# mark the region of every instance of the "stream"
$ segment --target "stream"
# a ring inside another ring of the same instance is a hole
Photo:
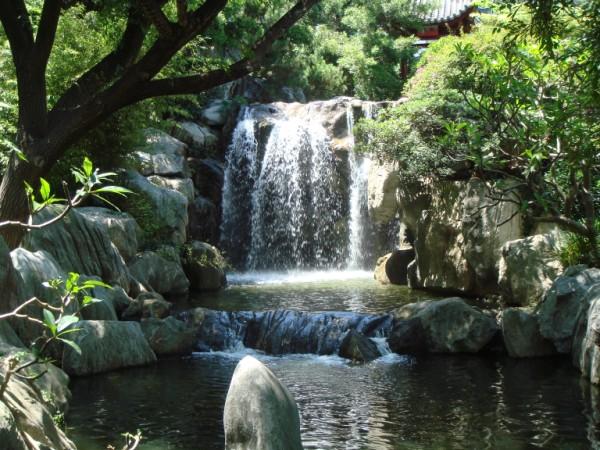
[[[223,449],[222,413],[229,382],[238,361],[249,353],[267,365],[291,391],[300,408],[302,440],[306,449],[521,449],[538,447],[548,449],[584,449],[597,447],[600,430],[593,422],[589,383],[583,381],[568,359],[513,360],[506,358],[459,355],[432,355],[415,357],[388,354],[366,365],[355,365],[340,357],[303,354],[272,356],[238,346],[233,349],[160,360],[156,365],[73,379],[71,407],[66,420],[70,436],[82,450],[105,449],[107,445],[121,443],[121,433],[140,429],[144,437],[142,450],[191,449]],[[231,276],[229,288],[216,294],[196,295],[190,305],[229,311],[258,311],[278,308],[302,311],[344,311],[378,313],[428,297],[400,286],[380,286],[365,272],[294,272],[285,274],[269,272]]]

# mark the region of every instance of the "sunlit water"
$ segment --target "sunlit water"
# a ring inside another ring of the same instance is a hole
[[[228,385],[236,364],[248,352],[268,365],[291,391],[300,406],[303,445],[308,449],[526,449],[530,448],[561,449],[598,448],[599,429],[592,419],[589,383],[583,381],[567,359],[516,360],[475,356],[441,356],[411,357],[389,354],[367,365],[354,365],[336,356],[294,355],[274,357],[247,350],[233,352],[218,352],[164,360],[154,366],[120,371],[72,380],[73,399],[67,421],[70,435],[83,450],[105,449],[108,444],[119,444],[123,432],[140,429],[144,436],[142,450],[175,449],[223,449],[222,413]],[[269,309],[273,306],[308,310],[335,309],[358,311],[382,311],[409,300],[411,294],[401,288],[382,287],[365,278],[340,274],[333,281],[321,275],[296,273],[283,275],[237,277],[236,283],[219,295],[197,297],[194,302],[205,302],[209,307],[227,306],[231,309]]]

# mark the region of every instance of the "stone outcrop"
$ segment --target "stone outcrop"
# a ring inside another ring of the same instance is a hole
[[[373,341],[362,334],[354,330],[350,330],[342,340],[339,352],[339,356],[350,359],[356,362],[369,362],[378,358],[382,355]]]
[[[502,311],[501,324],[504,342],[509,356],[516,358],[537,357],[552,355],[557,353],[555,348],[551,341],[544,338],[541,334],[537,316],[527,309],[523,308],[508,308]]]
[[[186,145],[182,142],[167,134],[159,130],[153,129],[147,129],[145,132],[145,145],[141,148],[133,152],[133,157],[136,163],[138,170],[145,176],[153,175],[182,177],[186,175],[188,171],[186,160]]]
[[[241,360],[234,372],[226,399],[223,418],[226,450],[303,450],[300,435],[300,420],[297,406],[291,394],[268,368],[254,358],[248,356]]]
[[[158,319],[154,318],[144,319],[141,322],[141,328],[146,338],[155,354],[160,356],[165,355],[188,354],[192,351],[195,339],[195,329],[190,324],[172,317],[168,317],[165,319]]]
[[[189,209],[190,222],[189,229],[189,236],[191,240],[204,241],[213,244],[219,243],[219,224],[220,220],[218,208],[212,201],[202,196],[198,196],[194,200]]]
[[[481,350],[492,341],[499,329],[495,319],[475,308],[465,303],[463,299],[457,298],[449,298],[442,300],[418,302],[401,307],[394,312],[396,324],[391,336],[396,335],[397,340],[407,341],[405,333],[410,332],[413,337],[421,336],[425,340],[420,343],[415,342],[411,344],[418,348],[423,348],[432,353],[475,353]],[[419,319],[422,330],[418,329],[417,322],[412,322],[408,328],[405,321]],[[402,334],[398,332],[398,327],[407,328]],[[390,347],[398,351],[398,345],[392,346],[393,338]]]
[[[377,223],[387,223],[394,219],[398,211],[398,206],[396,197],[401,181],[401,176],[398,170],[390,163],[379,163],[375,161],[370,165],[368,180],[368,198],[369,212],[372,219]]]
[[[211,126],[224,126],[227,119],[227,113],[226,102],[219,100],[215,100],[206,108],[202,110],[200,115],[203,122]]]
[[[63,370],[72,375],[87,375],[127,367],[150,364],[156,361],[156,357],[145,338],[139,323],[135,322],[101,321],[80,321],[73,325],[80,330],[71,334],[71,339],[81,348],[81,355],[69,346],[65,346],[62,362]]]
[[[146,234],[148,238],[157,239],[164,243],[169,243],[175,245],[182,245],[186,240],[186,234],[188,222],[188,199],[182,194],[172,189],[157,186],[135,171],[128,171],[123,181],[124,185],[136,194],[130,194],[127,200],[127,210],[137,212],[132,214],[139,220],[139,224]]]
[[[382,284],[392,284],[405,285],[408,283],[407,270],[409,264],[414,260],[415,254],[413,248],[396,250],[378,259],[374,275],[374,278]]]
[[[208,127],[200,124],[188,121],[185,121],[180,123],[176,124],[171,134],[177,139],[188,145],[188,153],[192,156],[199,157],[209,157],[215,152],[219,139],[216,133]]]
[[[585,306],[577,322],[573,343],[572,354],[572,359],[573,363],[582,373],[587,378],[594,384],[600,384],[600,283],[596,283],[587,291],[584,297],[581,301]]]
[[[574,266],[567,269],[561,276],[557,278],[552,286],[548,291],[537,309],[541,335],[552,342],[559,353],[567,354],[571,352],[573,345],[573,338],[580,315],[585,313],[589,305],[586,293],[591,286],[600,282],[600,269],[589,269],[584,266]]]
[[[506,242],[520,238],[522,234],[520,219],[514,204],[507,202],[496,204],[488,198],[488,189],[482,180],[474,178],[466,182],[437,182],[431,185],[431,202],[427,209],[423,211],[417,223],[414,246],[416,254],[415,261],[409,266],[409,286],[447,292],[460,292],[472,295],[483,295],[498,292],[498,263],[501,253],[501,248]]]
[[[226,278],[224,270],[226,265],[225,261],[216,247],[206,243],[197,241],[193,241],[184,248],[183,268],[189,280],[192,289],[200,291],[209,291],[221,289],[226,285]]]
[[[522,239],[507,242],[502,246],[499,267],[499,279],[498,284],[506,304],[521,306],[534,305],[538,303],[557,277],[562,272],[563,268],[558,256],[560,245],[560,237],[557,232],[530,236]]]
[[[187,293],[189,288],[190,284],[182,268],[181,262],[175,249],[167,247],[163,247],[158,252],[146,251],[139,254],[133,259],[130,265],[130,270],[133,276],[144,285],[147,289],[152,290],[164,295],[179,295]]]
[[[164,177],[156,175],[152,175],[147,178],[150,182],[159,187],[170,189],[180,193],[185,196],[188,201],[188,205],[192,203],[194,199],[195,191],[193,182],[191,178],[172,178]]]
[[[82,275],[97,276],[107,283],[121,286],[127,291],[129,290],[130,276],[124,261],[116,246],[112,243],[108,228],[102,221],[77,210],[71,210],[63,220],[39,230],[32,230],[25,237],[23,247],[33,252],[40,250],[48,252],[65,272],[74,272]],[[61,207],[49,207],[35,216],[34,222],[38,223],[48,220],[58,214]]]

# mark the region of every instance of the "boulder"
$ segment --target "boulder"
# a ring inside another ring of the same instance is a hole
[[[185,196],[189,205],[194,199],[195,191],[193,182],[191,178],[170,178],[164,177],[157,175],[152,175],[147,177],[148,181],[159,187],[166,188],[176,191],[180,193]]]
[[[178,255],[173,248],[164,247],[156,251],[146,251],[137,255],[131,263],[130,268],[131,274],[148,289],[152,290],[164,295],[176,295],[187,294],[190,284],[184,272]]]
[[[586,311],[590,304],[586,302],[586,293],[591,286],[600,282],[600,269],[588,269],[584,265],[570,267],[560,276],[555,280],[538,307],[538,319],[542,336],[552,342],[559,353],[567,354],[572,351],[573,338],[580,315]]]
[[[425,336],[426,350],[432,353],[456,353],[460,352],[475,353],[483,349],[495,336],[499,328],[494,318],[467,304],[460,298],[450,298],[442,300],[427,301],[410,304],[400,308],[394,312],[396,323],[415,318],[419,319]],[[416,325],[411,324],[411,328]]]
[[[509,356],[516,358],[537,357],[552,355],[557,353],[552,342],[544,338],[540,332],[537,317],[528,310],[523,308],[506,308],[502,313],[501,326],[505,345]]]
[[[141,237],[141,230],[134,218],[128,213],[105,208],[95,207],[84,207],[77,210],[85,216],[85,217],[98,223],[102,223],[106,226],[111,241],[116,247],[126,263],[131,260],[138,250],[138,243]]]
[[[349,330],[342,342],[339,351],[339,356],[349,359],[356,362],[369,362],[375,360],[381,356],[376,344],[372,340],[355,330]]]
[[[583,309],[582,313],[578,319],[573,343],[572,356],[573,363],[582,373],[587,378],[594,384],[600,384],[600,282],[591,286],[581,301],[585,305],[589,305]]]
[[[202,159],[188,158],[188,163],[190,167],[194,184],[200,195],[206,198],[216,205],[220,205],[224,180],[224,168],[222,163],[213,159]]]
[[[146,240],[150,241],[154,240],[175,245],[182,245],[186,240],[186,233],[188,222],[188,202],[186,197],[182,194],[169,188],[157,186],[135,171],[128,171],[122,183],[136,194],[127,196],[125,209],[133,215],[143,230]]]
[[[186,155],[186,145],[182,142],[167,134],[159,130],[153,129],[148,129],[144,131],[145,137],[145,145],[132,153],[136,168],[144,175],[178,176],[181,177],[186,175],[188,171],[185,157]]]
[[[408,265],[414,260],[415,254],[413,248],[409,248],[405,249],[398,249],[378,259],[375,271],[374,278],[383,284],[390,284],[405,285],[408,283],[407,272]]]
[[[156,361],[156,357],[145,338],[139,323],[135,322],[103,321],[80,321],[73,326],[79,330],[71,334],[71,339],[81,348],[81,355],[69,346],[65,346],[62,361],[63,370],[72,375],[86,375],[103,372],[126,367],[145,365]]]
[[[195,340],[195,331],[194,327],[187,323],[172,317],[167,317],[166,319],[150,318],[142,320],[140,324],[143,332],[153,351],[158,355],[190,354],[192,351]]]
[[[207,291],[222,289],[226,284],[226,278],[224,270],[226,266],[226,262],[216,247],[206,243],[197,241],[193,241],[184,248],[183,268],[190,282],[192,290]]]
[[[227,118],[227,110],[226,103],[221,100],[214,100],[208,107],[201,111],[200,116],[202,121],[207,124],[211,126],[217,126],[217,127],[225,125]]]
[[[417,354],[427,352],[427,338],[425,329],[420,318],[415,317],[410,319],[400,320],[395,321],[393,329],[388,339],[388,344],[391,350],[398,354]]]
[[[368,201],[369,213],[375,223],[387,223],[394,219],[398,211],[398,205],[396,199],[396,193],[401,181],[401,177],[397,167],[390,163],[380,163],[373,161],[369,169],[368,180]]]
[[[189,222],[190,220],[189,230],[190,240],[205,241],[212,244],[217,244],[219,240],[219,223],[220,219],[218,209],[215,204],[205,197],[199,196],[190,204],[189,213]]]
[[[431,202],[427,210],[423,210],[417,224],[414,245],[416,256],[415,260],[409,267],[409,285],[414,288],[421,288],[450,293],[460,292],[475,296],[481,296],[498,293],[498,264],[501,254],[501,248],[505,243],[522,237],[521,219],[515,204],[508,202],[495,203],[489,199],[489,189],[483,181],[477,178],[471,178],[468,182],[456,181],[437,181],[431,184]]]
[[[236,367],[229,388],[226,400],[223,418],[226,450],[302,450],[302,445],[300,435],[300,419],[297,406],[291,394],[268,368],[252,357],[246,356]]]
[[[167,301],[159,294],[155,292],[143,292],[136,298],[136,302],[141,306],[141,318],[154,318],[161,319],[166,317],[169,315],[173,305]]]
[[[498,284],[502,295],[506,303],[510,305],[524,306],[537,304],[561,272],[563,268],[558,256],[560,245],[560,237],[556,232],[547,234],[536,235],[505,243],[501,250],[501,258],[499,264],[499,277]]]
[[[185,121],[186,122],[177,123],[172,131],[172,136],[188,145],[190,155],[197,157],[209,157],[215,152],[219,139],[216,133],[208,127],[193,122]]]
[[[129,291],[130,276],[122,256],[116,246],[112,243],[108,228],[102,221],[82,213],[76,209],[71,211],[60,221],[39,230],[31,230],[24,238],[23,247],[33,252],[41,250],[48,252],[65,272],[74,272],[84,275],[97,276],[105,282],[114,285],[118,285]],[[46,209],[35,215],[34,222],[39,223],[48,220],[60,213],[63,207],[55,205]]]
[[[95,287],[90,294],[95,298],[100,299],[109,304],[111,309],[113,309],[118,316],[125,310],[126,310],[133,301],[121,287],[117,286],[113,286],[112,289],[101,287]],[[95,307],[89,305],[86,309]],[[86,317],[85,318],[89,320],[94,320]],[[101,320],[100,318],[95,320]],[[113,320],[112,318],[107,320]]]
[[[0,450],[28,450],[26,445],[21,435],[17,426],[17,423],[13,415],[6,405],[0,400]]]

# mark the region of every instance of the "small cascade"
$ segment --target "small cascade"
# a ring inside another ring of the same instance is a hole
[[[347,268],[352,269],[360,269],[365,268],[369,255],[368,240],[367,240],[369,224],[368,209],[368,177],[371,160],[367,155],[357,155],[352,149],[349,153],[350,181],[350,214],[348,223],[349,237]],[[352,133],[354,126],[354,115],[352,107],[349,106],[347,112],[347,124],[352,143],[352,147],[354,147],[354,138]],[[372,104],[367,103],[362,105],[362,113],[365,118],[372,118]]]
[[[379,352],[382,356],[385,356],[393,353],[390,348],[386,337],[373,337],[371,338],[370,338],[376,345]]]

